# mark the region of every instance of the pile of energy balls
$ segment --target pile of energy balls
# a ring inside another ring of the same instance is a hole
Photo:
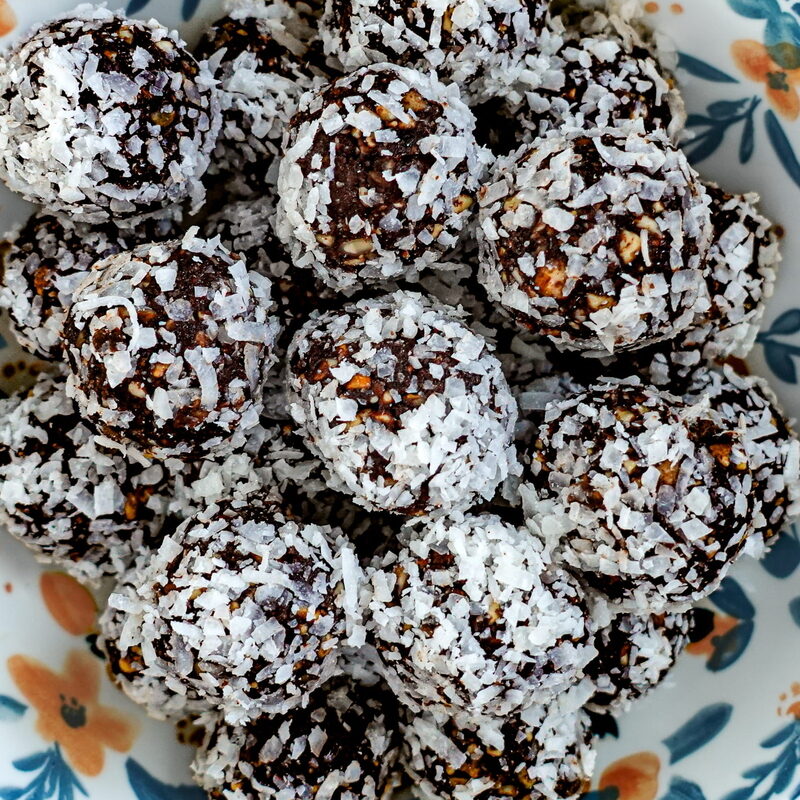
[[[193,770],[210,797],[231,800],[377,800],[409,780],[422,800],[569,800],[587,787],[593,767],[592,731],[661,681],[692,634],[692,606],[714,590],[740,555],[763,555],[800,503],[800,447],[767,384],[730,367],[750,351],[780,260],[776,235],[751,196],[732,195],[701,180],[679,147],[685,117],[668,50],[622,8],[552,7],[544,0],[343,0],[252,0],[230,6],[192,52],[174,31],[87,4],[28,33],[0,61],[0,177],[38,209],[6,238],[0,296],[22,346],[51,364],[32,388],[0,402],[0,516],[14,538],[91,586],[115,584],[102,618],[100,643],[118,687],[159,719],[194,721],[205,733]]]

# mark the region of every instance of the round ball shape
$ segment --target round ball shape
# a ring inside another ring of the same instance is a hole
[[[219,107],[213,78],[205,63],[195,61],[177,35],[156,22],[135,20],[101,6],[85,5],[36,29],[5,57],[0,77],[0,176],[10,188],[31,201],[70,216],[73,221],[100,223],[113,219],[132,218],[189,198],[197,206],[203,197],[201,178],[207,169],[220,125]]]
[[[512,440],[517,407],[497,361],[483,338],[469,331],[456,311],[415,293],[401,291],[375,299],[363,300],[338,312],[331,311],[311,319],[297,332],[289,351],[288,366],[292,413],[311,450],[318,454],[330,473],[330,487],[353,495],[356,502],[367,508],[416,515],[443,513],[470,506],[480,498],[491,499],[497,486],[517,467]]]

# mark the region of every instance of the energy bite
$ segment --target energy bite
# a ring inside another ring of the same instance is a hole
[[[398,0],[328,0],[319,27],[326,52],[338,58],[347,70],[378,62],[391,62],[415,66],[422,70],[435,70],[443,80],[464,86],[485,73],[507,71],[522,59],[527,50],[535,47],[538,34],[547,21],[549,0],[485,0],[479,3],[439,3],[431,0],[409,3]]]
[[[165,539],[156,555],[140,560],[116,589],[100,622],[103,645],[108,655],[112,677],[131,699],[147,707],[150,714],[161,719],[218,708],[230,724],[241,724],[262,714],[284,713],[308,701],[310,694],[336,673],[338,652],[345,639],[347,626],[355,623],[355,597],[358,592],[359,568],[351,548],[336,530],[287,520],[273,502],[252,499],[212,506],[181,524],[173,535]]]
[[[213,23],[201,40],[195,52],[196,58],[207,59],[215,77],[220,83],[220,101],[222,116],[222,126],[215,150],[211,172],[228,177],[227,186],[242,196],[261,195],[269,182],[268,174],[273,163],[281,153],[281,142],[284,132],[297,108],[301,95],[315,85],[314,75],[304,57],[305,47],[286,30],[281,19],[244,7],[235,10]]]
[[[84,423],[71,400],[67,397],[64,378],[42,375],[31,389],[0,401],[0,519],[14,537],[31,549],[39,561],[58,566],[86,584],[97,585],[104,577],[120,575],[139,553],[156,545],[167,504],[166,475],[159,464],[145,468],[131,463],[117,453],[97,446],[92,429]]]
[[[480,277],[492,299],[502,305],[523,327],[550,338],[559,347],[598,355],[640,348],[683,331],[709,306],[705,280],[708,270],[706,259],[711,238],[710,199],[682,153],[661,136],[606,130],[587,135],[580,132],[551,135],[498,161],[490,182],[481,189],[479,200]]]
[[[580,574],[582,579],[621,608],[653,614],[686,606],[712,593],[741,552],[753,528],[755,482],[741,432],[719,423],[703,401],[689,403],[633,379],[601,382],[583,392],[547,404],[538,434],[523,451],[522,502],[527,519],[541,521],[544,534],[553,538],[565,564]]]
[[[530,706],[545,704],[580,681],[584,668],[594,655],[593,628],[579,585],[566,573],[549,565],[541,540],[489,513],[436,520],[422,526],[399,552],[377,560],[368,571],[363,600],[368,636],[381,655],[386,680],[398,698],[414,712],[424,709],[447,715],[462,711],[474,719],[484,716],[499,717]]]
[[[197,206],[203,199],[202,179],[221,124],[214,79],[205,63],[195,61],[177,35],[154,21],[133,20],[103,7],[85,4],[35,30],[3,58],[0,74],[0,176],[12,190],[52,211],[70,215],[73,221],[96,223],[135,217],[188,199]]]
[[[131,446],[151,458],[192,457],[233,446],[248,430],[258,424],[263,383],[274,360],[274,348],[279,328],[270,296],[271,281],[248,269],[242,259],[221,246],[218,239],[197,239],[195,227],[180,240],[144,245],[101,261],[75,293],[64,328],[70,372],[68,387],[83,414],[108,438]]]
[[[195,758],[193,770],[198,782],[214,800],[276,800],[318,797],[333,800],[381,800],[391,789],[400,745],[395,700],[382,686],[364,686],[346,678],[336,678],[312,694],[307,708],[295,710],[289,717],[264,716],[241,729],[222,724],[211,730]]]
[[[63,361],[63,324],[73,293],[94,263],[124,250],[141,241],[160,241],[175,235],[180,215],[174,211],[161,212],[142,221],[135,230],[121,230],[112,223],[94,226],[73,222],[67,217],[40,211],[30,216],[26,222],[6,234],[6,246],[0,257],[2,275],[0,279],[0,306],[8,310],[17,340],[28,351],[46,360]]]
[[[498,484],[517,467],[512,438],[518,412],[498,362],[483,339],[466,328],[458,312],[416,293],[400,291],[374,299],[369,299],[314,317],[296,333],[288,354],[288,376],[292,414],[311,450],[319,456],[330,473],[329,487],[352,494],[356,502],[370,510],[387,510],[409,515],[444,513],[468,507],[480,499],[490,500]]]
[[[474,118],[454,85],[444,86],[434,75],[391,64],[379,64],[357,70],[318,91],[305,94],[289,129],[279,174],[277,231],[297,268],[313,268],[322,282],[341,290],[371,282],[403,277],[414,280],[419,270],[439,262],[447,250],[454,248],[471,215],[485,157],[473,137]]]
[[[407,743],[402,756],[404,765],[415,784],[422,800],[504,800],[509,797],[518,800],[571,800],[587,790],[595,762],[587,716],[580,711],[549,708],[538,712],[539,719],[531,725],[514,716],[498,722],[496,735],[484,738],[481,729],[447,720],[443,725],[429,715],[415,715],[402,729]]]
[[[591,711],[616,715],[627,711],[635,700],[643,696],[663,680],[688,642],[692,623],[691,614],[670,613],[666,614],[621,614],[613,618],[610,624],[599,631],[596,640],[598,655],[585,669],[594,684],[595,691],[587,707]]]

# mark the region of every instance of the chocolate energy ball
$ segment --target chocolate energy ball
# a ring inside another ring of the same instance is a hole
[[[223,120],[211,170],[228,178],[227,187],[242,195],[261,195],[267,183],[271,165],[281,153],[281,142],[284,132],[297,108],[300,96],[315,85],[315,77],[304,56],[305,47],[286,30],[281,20],[257,13],[254,9],[240,8],[215,22],[206,32],[195,52],[198,58],[207,59],[216,79],[220,82],[220,100]]]
[[[0,401],[0,518],[11,534],[32,550],[39,561],[58,566],[83,582],[96,585],[105,577],[123,573],[137,554],[156,545],[167,505],[165,473],[159,464],[144,468],[131,463],[114,451],[96,446],[92,430],[83,422],[72,401],[67,397],[64,378],[41,375],[33,388]]]
[[[595,640],[599,656],[587,666],[586,672],[595,685],[595,692],[587,706],[591,711],[616,715],[627,711],[635,700],[645,695],[665,678],[689,640],[691,625],[691,614],[671,613],[649,615],[621,614],[612,619],[610,624],[599,631]]]
[[[436,520],[420,528],[399,552],[377,560],[369,571],[362,598],[368,634],[383,659],[385,678],[399,699],[412,710],[428,709],[438,714],[458,711],[477,716],[503,717],[525,707],[545,704],[581,680],[584,666],[594,657],[592,621],[583,602],[581,588],[568,574],[549,565],[539,539],[491,514]]]
[[[739,431],[755,483],[751,495],[753,532],[747,542],[748,552],[757,557],[762,553],[764,544],[770,545],[785,526],[800,514],[800,442],[766,381],[758,377],[737,375],[729,366],[722,373],[706,369],[697,370],[687,390],[687,399],[691,402],[708,403],[722,425]]]
[[[554,134],[499,160],[491,180],[480,192],[481,278],[490,296],[531,331],[548,336],[561,348],[598,354],[635,349],[685,330],[710,305],[705,284],[707,251],[711,237],[710,199],[681,152],[660,136],[645,136],[634,131],[624,134],[609,129],[589,135],[581,133]]]
[[[466,328],[458,312],[415,293],[399,291],[380,298],[360,301],[338,312],[332,311],[311,319],[295,336],[288,357],[291,411],[307,443],[330,472],[329,487],[352,494],[356,502],[370,510],[387,510],[409,515],[445,513],[469,506],[481,498],[490,500],[500,482],[517,467],[512,438],[517,412],[499,363],[483,339]]]
[[[296,710],[288,717],[263,716],[246,727],[236,728],[223,724],[210,731],[192,766],[199,783],[214,800],[276,800],[319,797],[331,800],[381,800],[392,788],[395,766],[399,752],[400,739],[394,698],[380,686],[371,687],[360,685],[346,678],[338,678],[314,692],[306,708]]]
[[[307,702],[311,694],[335,673],[338,651],[344,642],[346,625],[354,624],[359,569],[351,548],[334,530],[287,520],[272,501],[260,503],[252,499],[212,506],[180,525],[174,535],[166,538],[155,556],[140,560],[114,592],[101,622],[103,645],[108,653],[112,676],[126,693],[160,719],[218,708],[230,724],[241,724],[262,714],[284,713]]]
[[[392,0],[327,0],[324,14],[320,23],[320,31],[326,51],[340,60],[346,69],[352,70],[368,64],[385,61],[417,66],[421,70],[436,70],[444,81],[464,85],[487,73],[508,71],[536,44],[538,32],[546,25],[549,0],[486,0],[480,3],[440,3],[428,0],[412,3]]]
[[[576,395],[548,404],[537,434],[523,452],[522,506],[528,519],[539,523],[545,535],[559,540],[560,558],[588,584],[623,609],[652,613],[683,607],[713,592],[741,551],[753,527],[753,496],[756,486],[741,432],[720,423],[702,401],[689,403],[633,379],[601,382]]]
[[[277,229],[296,267],[312,267],[322,281],[334,288],[345,289],[367,282],[406,277],[414,279],[419,269],[433,265],[456,244],[474,209],[474,200],[486,157],[473,140],[474,117],[460,98],[457,85],[444,86],[435,76],[401,66],[381,64],[360,69],[303,98],[289,129],[286,153],[280,165]]]
[[[168,211],[143,220],[135,230],[120,229],[112,223],[91,226],[45,212],[35,212],[24,224],[7,233],[0,278],[0,307],[8,309],[17,340],[28,351],[46,360],[63,361],[63,324],[74,291],[94,263],[143,241],[160,241],[174,236],[179,225],[179,212]]]
[[[206,171],[221,123],[214,80],[206,64],[194,60],[176,34],[153,21],[133,20],[103,7],[85,5],[40,27],[22,41],[4,58],[0,79],[0,176],[11,189],[53,211],[69,214],[73,221],[97,223],[134,217],[190,198],[197,206],[203,197],[201,178]]]
[[[83,413],[106,437],[132,446],[150,457],[192,457],[231,446],[259,422],[262,387],[274,359],[273,351],[279,326],[273,314],[270,280],[247,270],[244,261],[221,246],[218,239],[197,239],[195,227],[181,240],[144,245],[101,261],[75,293],[65,327],[70,374],[69,389]]]
[[[509,797],[519,800],[572,800],[588,789],[594,766],[595,754],[590,745],[591,735],[586,714],[575,710],[563,712],[557,709],[540,712],[541,719],[534,725],[527,724],[514,715],[499,723],[499,742],[494,736],[489,742],[484,738],[481,730],[449,720],[443,724],[426,714],[416,716],[403,727],[406,746],[402,756],[403,763],[416,786],[422,800],[504,800]]]

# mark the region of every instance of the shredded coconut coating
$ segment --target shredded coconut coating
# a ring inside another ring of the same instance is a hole
[[[402,277],[414,280],[419,270],[437,263],[446,251],[454,247],[474,210],[474,199],[487,155],[479,149],[473,137],[474,119],[454,84],[444,86],[434,75],[387,63],[362,68],[301,99],[299,110],[291,122],[279,173],[277,230],[297,268],[313,268],[321,280],[335,289],[347,289],[361,284]]]
[[[596,644],[599,656],[587,666],[586,672],[595,684],[595,692],[587,706],[591,711],[616,715],[628,711],[633,703],[663,681],[688,642],[692,623],[692,614],[673,613],[649,615],[620,614],[597,633]]]
[[[68,388],[85,417],[96,424],[103,435],[136,448],[149,457],[163,458],[174,456],[190,458],[219,449],[233,448],[249,429],[258,424],[263,383],[274,360],[274,348],[280,324],[273,315],[270,280],[247,270],[245,263],[215,240],[197,239],[195,227],[180,240],[144,245],[101,261],[76,291],[65,326],[70,374]]]
[[[586,582],[622,609],[655,613],[684,607],[714,591],[742,550],[753,527],[755,481],[741,431],[720,423],[703,400],[687,401],[632,380],[600,382],[581,393],[547,404],[543,422],[523,454],[522,506],[528,519],[538,524],[542,535],[557,542],[558,556]]]
[[[383,509],[411,515],[438,514],[468,507],[480,499],[490,500],[500,482],[518,467],[512,441],[517,412],[499,363],[483,338],[469,331],[458,312],[418,294],[400,291],[377,299],[370,299],[312,318],[296,335],[289,351],[290,410],[307,442],[329,471],[329,487],[352,494],[356,502],[368,509]]]
[[[426,0],[410,3],[399,0],[327,0],[319,29],[326,52],[338,58],[348,71],[377,62],[392,62],[436,71],[443,81],[465,86],[487,73],[512,72],[522,61],[526,52],[536,46],[538,34],[547,22],[549,0],[460,0],[450,4]]]
[[[399,552],[377,560],[369,570],[362,599],[369,636],[382,657],[385,679],[401,701],[415,712],[424,709],[447,714],[460,711],[470,715],[502,717],[516,710],[547,703],[580,681],[584,666],[594,657],[593,624],[584,605],[581,587],[566,573],[549,565],[539,539],[489,513],[432,521],[422,526]]]
[[[202,179],[219,130],[220,115],[214,80],[206,64],[194,60],[177,34],[154,22],[135,21],[101,6],[83,5],[35,30],[4,57],[0,71],[0,176],[12,190],[52,211],[70,215],[73,221],[92,223],[135,217],[188,199],[197,207],[203,199]]]
[[[33,388],[0,401],[0,520],[12,535],[32,550],[38,561],[60,567],[82,582],[97,586],[104,577],[120,575],[140,552],[156,545],[166,509],[166,475],[160,465],[136,466],[115,452],[97,445],[92,430],[82,421],[72,401],[67,397],[64,377],[40,376]]]
[[[2,270],[0,277],[0,307],[8,310],[13,328],[20,345],[31,353],[50,361],[63,361],[63,324],[73,293],[94,263],[144,241],[160,241],[174,236],[179,224],[179,212],[168,211],[142,221],[136,230],[120,229],[111,223],[94,226],[72,222],[66,217],[39,211],[30,216],[24,224],[7,233],[0,259]]]
[[[394,769],[399,752],[400,738],[394,698],[381,686],[367,687],[345,678],[336,678],[313,694],[307,708],[295,710],[289,717],[263,717],[243,728],[220,725],[211,730],[195,758],[193,770],[198,782],[214,800],[290,800],[313,797],[319,800],[378,800],[389,795],[393,783]]]
[[[480,190],[479,234],[481,249],[480,276],[490,296],[528,329],[548,336],[561,348],[600,354],[639,348],[684,330],[710,305],[705,284],[707,253],[711,237],[710,200],[682,153],[658,135],[645,136],[634,131],[623,134],[610,129],[590,133],[554,134],[498,160],[491,181]]]
[[[286,30],[283,20],[274,15],[249,15],[246,9],[240,9],[218,20],[210,26],[195,51],[197,59],[206,59],[219,84],[222,126],[214,153],[211,173],[226,176],[226,187],[243,196],[259,196],[267,184],[273,163],[281,154],[281,141],[303,93],[323,83],[322,76],[308,65],[305,56],[306,47]]]
[[[697,370],[687,390],[687,398],[691,401],[708,403],[722,426],[734,428],[739,432],[754,481],[751,495],[753,532],[747,541],[747,552],[756,557],[763,555],[764,545],[770,546],[785,526],[800,514],[800,443],[792,426],[767,382],[757,376],[740,376],[727,365],[722,373],[707,369]]]
[[[496,731],[489,738],[479,729],[449,719],[443,724],[428,714],[415,715],[403,728],[406,744],[402,758],[422,800],[504,800],[509,797],[518,800],[573,800],[588,789],[595,762],[588,717],[581,711],[547,707],[539,710],[533,725],[514,715],[498,723]]]
[[[250,500],[214,506],[181,524],[173,536],[167,537],[155,555],[139,561],[118,587],[101,619],[102,643],[109,656],[111,673],[124,692],[159,719],[217,708],[231,725],[241,724],[262,714],[285,713],[308,702],[310,695],[336,672],[338,651],[356,625],[356,599],[361,573],[351,547],[337,530],[287,520],[273,503]]]

